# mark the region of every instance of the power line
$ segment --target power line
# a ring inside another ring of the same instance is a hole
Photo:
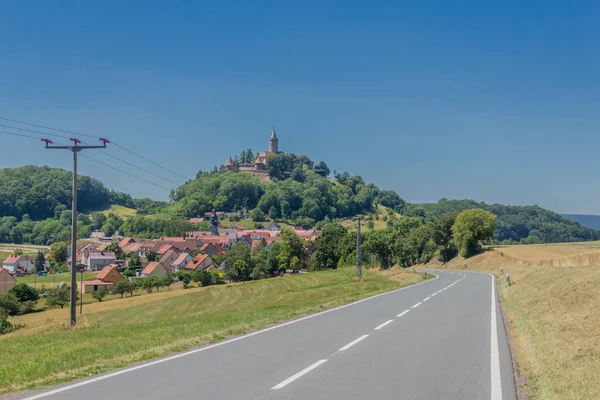
[[[165,190],[171,191],[169,190],[172,190],[163,186],[147,180],[117,168],[111,165],[95,159],[91,157],[81,154],[82,157],[87,158],[100,164],[130,176],[139,180],[155,186]]]
[[[1,134],[4,134],[16,136],[23,137],[27,138],[40,139],[39,137],[17,133],[2,131],[0,131]]]
[[[72,131],[46,126],[8,118],[0,116],[0,120],[4,120],[8,121],[41,128],[66,133],[88,137],[93,138],[98,138],[95,136],[86,134],[79,132]],[[190,178],[163,166],[137,153],[126,148],[111,140],[111,144],[120,148],[146,161],[151,163],[156,166],[165,170],[186,180],[191,180]],[[11,128],[25,130],[24,128],[17,128],[9,126],[1,125],[0,126],[10,127]],[[27,130],[26,131],[45,134],[47,133],[35,131]],[[54,135],[56,136],[68,138],[64,136]]]
[[[3,117],[0,117],[1,120],[5,120],[7,121],[14,122],[26,125],[31,126],[47,129],[55,131],[84,136],[93,138],[97,138],[94,136],[85,134],[77,132],[54,128],[42,125],[35,124],[18,120],[11,119]]]
[[[111,165],[98,160],[84,154],[79,155],[83,157],[110,168],[117,171],[125,174],[144,182],[158,187],[162,189],[168,190],[170,191],[171,189],[165,187],[137,176],[128,172],[122,170]],[[59,145],[61,144],[59,143],[55,143]]]
[[[131,154],[135,155],[140,158],[157,166],[166,170],[186,180],[191,180],[191,179],[158,164],[153,161],[142,156],[132,151],[125,148],[114,142],[110,143],[130,153]]]
[[[163,180],[173,184],[175,185],[179,185],[178,183],[171,180],[163,177],[143,168],[124,160],[109,153],[108,153],[105,149],[104,154],[108,156],[118,160],[129,165],[139,169],[145,172]]]
[[[154,173],[146,169],[124,160],[120,158],[109,153],[105,149],[104,154],[131,166],[139,169],[158,178],[173,184],[176,185],[180,185],[178,183]],[[37,133],[48,136],[60,137],[61,138],[70,139],[70,137],[68,136],[61,135],[23,128],[12,126],[0,124],[0,128],[1,127],[9,128],[33,133]],[[21,135],[16,133],[12,135],[34,138],[37,137],[26,135]],[[77,135],[79,133],[72,132]],[[83,144],[87,144],[86,142],[82,142]],[[7,132],[3,133],[12,134]]]
[[[122,170],[111,165],[105,163],[80,153],[80,156],[84,157],[110,168],[117,171],[125,174],[132,177],[149,184],[153,185],[162,189],[170,191],[171,189],[167,188],[163,186],[147,180],[130,173]],[[39,137],[28,135],[17,133],[2,131],[0,131],[0,134],[4,134],[22,137],[36,139],[40,139]],[[107,153],[105,153],[108,155],[113,156]],[[59,143],[55,143],[59,145]]]
[[[8,128],[27,132],[36,133],[44,135],[58,137],[67,139],[71,139],[70,138],[69,136],[54,134],[49,133],[45,132],[27,129],[18,127],[0,124],[0,127]]]

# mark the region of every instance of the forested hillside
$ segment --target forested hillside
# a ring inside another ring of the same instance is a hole
[[[44,245],[59,241],[65,241],[70,237],[72,186],[72,173],[61,169],[28,165],[18,168],[10,168],[0,169],[0,242],[9,243],[30,243]],[[105,216],[101,211],[107,209],[112,205],[120,205],[136,209],[139,215],[154,213],[166,207],[167,203],[154,201],[149,199],[134,199],[128,194],[109,190],[97,179],[79,175],[78,182],[79,238],[89,237],[92,230],[100,229],[112,235],[125,223],[123,219],[115,215]]]
[[[507,243],[535,243],[598,240],[600,233],[538,206],[508,206],[465,200],[441,200],[437,203],[423,204],[406,203],[396,192],[380,188],[346,172],[333,174],[333,179],[327,178],[328,168],[322,161],[316,169],[306,157],[289,155],[267,171],[271,179],[247,172],[223,171],[199,172],[196,178],[173,190],[170,195],[172,204],[145,199],[133,199],[130,195],[109,190],[96,179],[80,176],[79,199],[79,237],[86,237],[92,230],[99,229],[109,235],[118,232],[123,235],[152,238],[163,236],[179,236],[193,228],[186,219],[201,216],[212,209],[250,214],[256,222],[269,218],[308,228],[321,228],[325,223],[339,221],[361,215],[366,219],[365,229],[373,225],[368,220],[379,216],[374,212],[378,203],[389,208],[404,217],[415,217],[424,223],[435,222],[443,215],[456,214],[466,209],[481,208],[498,216],[493,241]],[[0,170],[0,242],[46,244],[69,238],[71,195],[71,173],[57,168],[25,166],[20,168]],[[137,215],[126,218],[111,214],[107,216],[98,212],[114,204],[137,209]],[[389,228],[393,227],[399,215],[391,213],[382,217]]]
[[[600,239],[600,232],[581,225],[577,222],[567,219],[556,213],[538,206],[509,206],[498,204],[488,204],[471,200],[452,200],[442,199],[436,203],[420,204],[407,204],[403,211],[403,215],[420,217],[427,221],[434,221],[442,215],[450,213],[458,213],[464,210],[474,208],[481,208],[491,212],[498,217],[495,238],[497,242],[512,243],[518,242],[527,244],[538,243],[565,242],[596,240]]]

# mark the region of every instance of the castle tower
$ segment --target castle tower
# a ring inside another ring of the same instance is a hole
[[[275,131],[274,127],[273,125],[273,130],[271,136],[269,140],[269,152],[274,153],[278,153],[278,138]]]

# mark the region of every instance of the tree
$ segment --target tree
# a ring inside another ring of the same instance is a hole
[[[18,298],[12,293],[0,293],[0,310],[5,310],[8,315],[17,315],[20,311],[20,307]]]
[[[151,251],[145,253],[145,256],[148,262],[152,262],[157,261],[158,255],[157,257],[157,253],[153,251]]]
[[[105,285],[101,285],[96,291],[92,292],[92,297],[100,302],[102,302],[102,301],[107,294],[109,294],[109,291]]]
[[[440,261],[447,262],[456,255],[457,251],[454,243],[452,229],[456,218],[456,214],[446,214],[437,219],[433,226],[432,238],[438,250],[438,257]]]
[[[0,309],[0,335],[12,332],[15,328],[8,320],[8,313],[5,309],[1,308]]]
[[[22,256],[23,254],[23,250],[21,248],[17,248],[13,250],[13,254],[16,256]]]
[[[158,282],[156,281],[160,281],[160,278],[153,276],[143,279],[142,283],[142,287],[146,290],[148,294],[152,293],[153,288],[157,287]]]
[[[178,270],[176,274],[178,280],[182,282],[186,285],[187,285],[191,282],[192,278],[192,272],[187,270]]]
[[[50,260],[55,264],[63,264],[67,261],[68,255],[67,246],[65,242],[55,242],[50,247]]]
[[[39,295],[35,289],[24,283],[18,283],[8,292],[13,294],[17,297],[18,301],[22,303],[28,301],[37,302]]]
[[[321,162],[316,163],[313,169],[314,169],[315,172],[324,177],[326,177],[330,174],[330,170],[327,165],[324,161],[319,161]]]
[[[281,249],[278,258],[280,270],[285,270],[291,268],[291,262],[293,257],[297,257],[299,264],[297,269],[301,269],[305,266],[305,262],[307,255],[302,239],[290,229],[284,229],[281,234]]]
[[[470,209],[459,213],[452,227],[452,230],[455,242],[459,250],[460,255],[467,257],[474,255],[476,253],[478,244],[482,241],[488,240],[493,237],[496,226],[497,219],[495,215],[487,211],[480,209]]]
[[[280,217],[280,213],[278,209],[275,205],[272,205],[269,210],[268,216],[273,220],[275,220],[279,218]]]
[[[69,286],[65,285],[61,288],[56,288],[49,291],[46,300],[46,305],[50,307],[59,307],[62,309],[65,305],[69,303],[70,299],[70,293]]]
[[[391,255],[391,239],[388,232],[381,230],[371,232],[364,237],[363,250],[367,253],[376,256],[380,263],[382,269],[386,269],[390,266],[389,259]]]
[[[34,265],[36,274],[38,272],[44,271],[45,267],[45,263],[46,261],[44,255],[41,250],[38,250],[35,261]]]
[[[106,251],[110,252],[114,252],[117,260],[122,260],[124,255],[123,251],[119,245],[118,242],[111,242],[107,248]]]
[[[203,287],[204,286],[210,286],[212,283],[212,277],[208,271],[204,270],[198,272],[197,281],[201,283]]]
[[[225,278],[233,282],[238,282],[246,280],[249,278],[251,271],[248,263],[242,260],[238,260],[234,263],[229,265],[229,262],[225,268],[224,275]]]
[[[338,263],[341,257],[341,248],[340,244],[347,232],[347,230],[339,224],[330,222],[323,225],[320,236],[318,236],[315,242],[315,246],[316,250],[313,256],[311,264],[311,270],[333,269],[337,268]]]
[[[367,228],[370,230],[374,230],[375,226],[374,223],[375,222],[371,219],[367,221]]]
[[[161,279],[162,283],[162,286],[167,287],[165,288],[170,289],[170,286],[174,283],[175,279],[173,278],[175,278],[172,272],[168,271],[166,276]]]
[[[111,289],[111,292],[116,295],[120,295],[122,299],[126,293],[130,293],[132,292],[132,288],[134,285],[127,279],[123,279],[115,284]]]
[[[250,214],[251,217],[253,222],[264,222],[265,220],[265,214],[259,208],[255,208],[257,209],[252,210]]]

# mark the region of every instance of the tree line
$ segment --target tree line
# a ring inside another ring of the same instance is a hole
[[[481,209],[470,209],[457,214],[446,214],[434,221],[426,222],[417,217],[402,218],[390,224],[386,229],[369,231],[361,234],[363,258],[366,265],[380,265],[383,269],[395,265],[406,267],[436,259],[445,262],[459,254],[466,257],[472,256],[478,251],[481,244],[489,242],[493,237],[497,221],[496,215]],[[352,231],[334,223],[328,223],[323,226],[321,234],[315,241],[315,252],[312,259],[311,269],[316,270],[336,268],[340,266],[353,265],[356,259],[356,231]]]

